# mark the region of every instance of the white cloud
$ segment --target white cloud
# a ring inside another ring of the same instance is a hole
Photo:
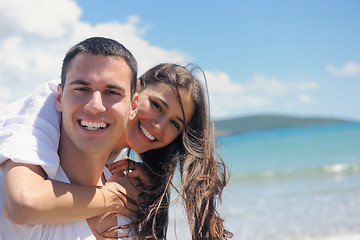
[[[284,95],[288,93],[288,90],[285,84],[279,80],[275,78],[271,78],[263,75],[258,74],[254,74],[253,78],[246,86],[246,90],[250,92],[257,92],[257,93],[269,96],[279,96]]]
[[[306,94],[300,94],[298,97],[298,101],[302,103],[312,103],[313,101],[311,97],[312,96],[310,96]]]
[[[81,13],[81,10],[74,1],[66,0],[50,0],[52,1],[36,0],[25,1],[19,0],[2,0],[0,3],[0,20],[1,24],[0,25],[2,30],[2,34],[11,35],[27,35],[37,37],[43,39],[53,39],[62,37],[67,34],[72,24],[78,20]]]
[[[327,63],[326,68],[330,74],[337,76],[352,76],[359,75],[360,73],[360,63],[352,62],[346,62],[342,67],[338,68],[334,66],[332,64],[328,64]]]
[[[10,98],[11,94],[12,93],[8,90],[10,89],[4,88],[0,88],[0,108],[4,106],[7,99]]]
[[[67,0],[1,0],[0,5],[0,57],[1,61],[0,70],[0,107],[8,102],[19,98],[27,94],[41,83],[59,78],[62,59],[69,48],[81,40],[93,36],[102,36],[112,38],[124,44],[133,54],[138,61],[140,75],[147,69],[161,62],[173,62],[181,64],[192,62],[192,57],[175,49],[164,49],[151,44],[145,40],[144,35],[151,25],[142,23],[141,19],[137,16],[129,16],[126,22],[104,22],[94,25],[79,20],[82,11],[75,1]],[[255,74],[250,80],[241,83],[233,81],[227,73],[219,71],[210,71],[204,69],[207,77],[213,116],[219,117],[239,113],[247,109],[260,111],[270,106],[278,106],[280,100],[296,92],[304,92],[318,88],[316,83],[311,81],[292,81],[288,83],[284,80],[259,74]],[[309,98],[301,97],[302,101],[309,102]]]
[[[205,71],[206,76],[209,89],[214,92],[219,93],[240,94],[243,90],[244,87],[239,83],[231,82],[229,75],[223,72],[215,71],[217,72]]]
[[[115,22],[102,23],[95,25],[80,21],[81,10],[75,1],[67,0],[30,0],[26,1],[18,0],[1,0],[0,5],[0,57],[1,61],[0,70],[0,83],[2,87],[2,92],[8,93],[2,95],[0,99],[0,106],[24,96],[41,83],[50,80],[59,79],[62,59],[69,48],[83,39],[93,36],[102,36],[112,38],[122,43],[131,51],[138,61],[139,67],[139,74],[158,63],[163,62],[173,62],[184,64],[191,61],[191,57],[174,49],[167,50],[150,44],[141,37],[149,27],[149,25],[141,26],[141,19],[137,16],[130,16],[125,23]]]
[[[287,81],[268,76],[261,74],[254,74],[252,78],[248,81],[244,81],[242,84],[233,82],[226,73],[205,71],[208,79],[208,84],[210,93],[210,97],[213,115],[217,117],[225,117],[237,113],[239,114],[245,111],[262,111],[271,108],[275,109],[280,108],[291,109],[295,107],[297,102],[309,104],[313,102],[311,96],[304,92],[315,90],[318,86],[316,82],[308,80]],[[295,97],[299,94],[297,98]]]
[[[312,81],[296,81],[298,82],[293,82],[288,84],[289,88],[294,90],[303,91],[307,91],[314,90],[318,88],[318,84],[316,82]]]
[[[248,108],[263,108],[267,106],[271,106],[273,104],[273,100],[268,95],[264,95],[263,92],[270,91],[262,87],[261,82],[274,87],[270,92],[271,93],[277,91],[273,85],[277,85],[273,81],[267,82],[265,78],[261,79],[257,77],[246,84],[242,84],[232,81],[227,73],[216,71],[205,71],[209,90],[211,106],[212,115],[218,117],[225,117],[238,112],[238,113],[242,110]]]

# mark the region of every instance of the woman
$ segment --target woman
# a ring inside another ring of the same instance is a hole
[[[200,82],[193,74],[199,68],[188,69],[174,64],[161,64],[146,72],[140,79],[138,111],[136,117],[128,122],[125,132],[126,141],[134,151],[139,153],[141,159],[152,173],[152,184],[148,190],[143,193],[143,199],[149,200],[140,204],[140,211],[134,221],[140,225],[138,234],[140,238],[164,239],[166,235],[168,215],[168,206],[170,198],[170,188],[177,164],[179,163],[180,169],[181,182],[178,197],[183,200],[189,223],[191,236],[192,239],[224,239],[231,236],[230,232],[226,231],[223,226],[223,221],[216,210],[216,199],[221,197],[221,192],[226,183],[226,168],[221,158],[216,160],[214,154],[214,138],[209,118],[209,112],[205,101],[206,97]],[[180,104],[180,109],[173,109],[174,112],[182,112],[184,123],[175,119],[164,117],[164,112],[169,111],[169,107],[164,104],[159,97],[162,93],[162,98],[175,96]],[[169,129],[170,134],[164,137],[157,131],[161,128]],[[171,135],[168,139],[173,139],[164,146],[161,140]],[[109,169],[116,169],[116,162]]]
[[[208,110],[205,101],[205,97],[199,81],[192,72],[181,66],[170,64],[161,64],[148,71],[140,78],[141,84],[139,91],[139,103],[137,117],[128,123],[126,133],[123,137],[134,151],[141,153],[140,157],[149,168],[155,180],[148,190],[143,192],[143,198],[149,201],[139,203],[140,211],[136,212],[133,223],[138,226],[138,235],[142,238],[149,237],[161,239],[166,237],[169,193],[171,182],[178,161],[181,173],[181,186],[179,190],[179,195],[183,199],[189,222],[192,239],[223,239],[231,235],[224,228],[220,217],[215,208],[217,198],[221,198],[221,192],[226,183],[226,177],[225,166],[221,158],[217,161],[214,157],[214,141],[211,129]],[[113,165],[110,169],[115,170],[117,165]],[[169,99],[173,101],[169,103]]]
[[[142,146],[135,142],[141,142],[139,136],[128,131],[134,126],[141,126],[150,114],[143,114],[140,101],[136,118],[128,123],[126,131],[127,141],[130,146],[137,146],[133,150],[140,153],[141,160],[156,173],[157,183],[147,195],[155,195],[156,202],[150,210],[144,225],[152,225],[154,232],[161,232],[160,224],[154,224],[156,218],[163,222],[162,229],[166,233],[167,204],[170,198],[169,188],[178,162],[180,167],[181,183],[178,196],[183,200],[189,224],[192,239],[223,239],[231,235],[223,227],[222,220],[216,210],[216,198],[221,196],[222,190],[226,183],[225,165],[220,157],[218,162],[214,155],[214,137],[210,123],[209,114],[205,100],[206,96],[199,81],[194,75],[195,68],[190,70],[174,64],[161,64],[148,71],[140,78],[142,85],[139,91],[140,95],[144,89],[154,88],[158,92],[164,84],[173,87],[175,96],[179,96],[184,90],[189,93],[194,104],[193,114],[191,118],[186,118],[186,107],[190,105],[183,101],[179,101],[186,124],[182,132],[169,144],[162,148],[151,148],[150,144]],[[165,107],[154,101],[155,108],[160,112]],[[141,229],[149,229],[145,227]]]

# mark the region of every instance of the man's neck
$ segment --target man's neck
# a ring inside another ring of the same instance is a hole
[[[101,185],[101,178],[107,159],[112,151],[97,151],[101,153],[94,153],[92,150],[91,153],[78,150],[73,147],[63,143],[60,140],[59,150],[60,164],[65,173],[69,179],[70,182],[76,184],[90,186],[94,186]]]

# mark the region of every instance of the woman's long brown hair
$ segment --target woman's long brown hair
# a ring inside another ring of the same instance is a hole
[[[206,81],[203,85],[195,75],[197,69],[201,73],[203,73],[200,68],[192,66],[184,67],[173,64],[160,64],[145,73],[140,79],[145,88],[150,84],[165,83],[173,87],[183,110],[178,88],[186,89],[192,97],[195,107],[193,116],[184,127],[183,132],[169,145],[160,149],[151,150],[139,155],[144,163],[150,167],[157,177],[151,192],[152,197],[148,199],[157,198],[147,211],[148,215],[143,222],[139,232],[140,236],[156,239],[165,239],[168,222],[168,209],[170,198],[170,186],[174,186],[171,182],[178,163],[180,171],[181,183],[177,193],[184,205],[190,229],[191,239],[227,239],[233,235],[225,229],[223,221],[216,209],[217,204],[221,199],[222,192],[228,181],[228,175],[226,166],[222,158],[216,154],[215,147],[214,127],[210,119],[208,97],[205,93]],[[147,231],[151,225],[152,235]]]
[[[210,119],[208,96],[205,92],[206,82],[202,85],[195,75],[196,70],[203,73],[200,68],[193,66],[184,67],[174,64],[160,64],[149,70],[140,77],[141,83],[140,92],[150,84],[165,83],[172,87],[178,98],[186,124],[181,134],[170,144],[162,148],[148,151],[139,155],[144,164],[149,167],[153,183],[142,192],[142,202],[138,204],[140,210],[135,213],[132,225],[137,227],[137,239],[166,239],[170,199],[170,186],[175,187],[172,181],[176,169],[180,168],[181,183],[178,192],[178,199],[182,200],[186,213],[191,235],[191,239],[196,240],[204,239],[208,240],[232,238],[232,233],[225,229],[224,222],[216,208],[221,199],[222,192],[228,181],[228,174],[226,166],[222,158],[216,154],[215,147],[214,127]],[[192,119],[186,120],[179,92],[180,88],[187,90],[192,97],[195,107]]]

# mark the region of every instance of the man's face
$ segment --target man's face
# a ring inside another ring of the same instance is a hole
[[[59,86],[57,97],[57,110],[62,112],[62,121],[61,142],[65,147],[79,150],[88,153],[112,150],[122,135],[126,125],[130,112],[136,109],[136,103],[131,103],[130,92],[131,78],[132,80],[131,70],[123,59],[119,57],[108,57],[101,55],[93,55],[85,53],[80,53],[71,61],[66,77],[66,82],[63,90]]]

